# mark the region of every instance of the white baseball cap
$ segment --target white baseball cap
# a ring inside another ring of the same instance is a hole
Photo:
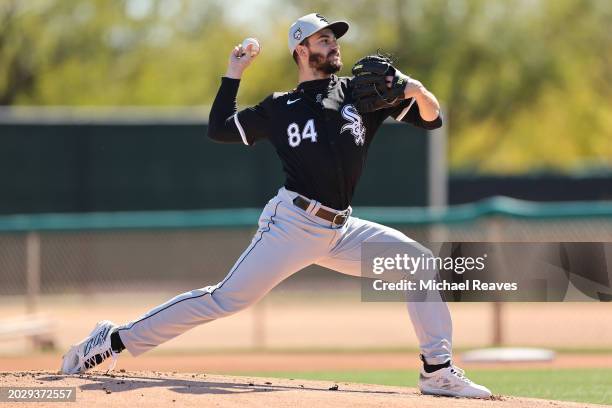
[[[349,28],[349,24],[345,21],[337,21],[330,23],[325,17],[318,13],[312,13],[301,17],[290,26],[288,36],[288,42],[289,50],[292,55],[296,47],[303,41],[310,36],[323,29],[328,28],[332,30],[337,38],[339,38],[347,32]]]

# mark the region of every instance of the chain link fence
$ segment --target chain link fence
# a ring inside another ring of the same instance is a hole
[[[31,272],[39,276],[39,283],[30,282],[40,288],[41,294],[79,293],[158,290],[175,286],[199,287],[215,283],[221,280],[250,241],[256,227],[251,228],[191,230],[186,229],[172,230],[164,229],[132,230],[0,233],[0,295],[25,295],[28,291],[28,260],[39,263],[39,272]],[[550,220],[525,220],[494,217],[458,224],[440,224],[417,226],[393,225],[408,236],[420,242],[462,241],[503,242],[612,242],[612,218]],[[300,278],[314,280],[332,276],[315,271]],[[40,258],[32,261],[32,256]]]

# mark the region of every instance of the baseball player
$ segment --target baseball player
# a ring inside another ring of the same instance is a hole
[[[343,21],[330,22],[318,13],[300,17],[289,29],[288,46],[297,66],[299,82],[293,91],[273,93],[257,105],[237,112],[236,98],[242,74],[256,58],[256,54],[237,46],[230,53],[228,67],[210,112],[208,136],[217,142],[250,145],[266,140],[275,148],[286,175],[286,183],[266,205],[259,219],[259,227],[251,242],[224,279],[217,284],[181,294],[148,312],[140,318],[120,326],[108,321],[100,321],[88,337],[71,348],[64,356],[61,369],[65,374],[82,373],[110,358],[114,368],[117,356],[124,349],[137,356],[197,326],[237,312],[255,303],[283,280],[308,265],[317,264],[345,274],[360,276],[362,243],[404,243],[412,249],[414,256],[432,253],[397,230],[352,216],[350,204],[370,146],[379,127],[387,117],[426,129],[433,129],[442,126],[437,99],[420,82],[402,74],[383,57],[367,57],[353,67],[354,77],[338,77],[334,74],[342,68],[341,54],[337,40],[347,32],[349,24]],[[452,322],[446,302],[408,302],[408,311],[419,342],[423,365],[419,381],[420,390],[427,394],[479,398],[492,396],[488,389],[471,381],[451,361]]]

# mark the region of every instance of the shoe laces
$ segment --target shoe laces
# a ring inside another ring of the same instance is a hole
[[[101,353],[93,356],[89,358],[84,361],[84,366],[86,370],[88,370],[100,364],[108,358],[111,358],[111,363],[107,371],[107,373],[113,370],[116,364],[117,358],[117,354],[113,352],[112,348],[108,348],[108,349]]]
[[[462,369],[456,366],[452,365],[451,367],[450,365],[450,371],[451,373],[462,381],[467,383],[471,383],[471,379],[470,381],[465,375],[465,371]]]

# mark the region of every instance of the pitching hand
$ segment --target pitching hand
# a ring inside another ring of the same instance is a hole
[[[242,49],[242,45],[238,44],[231,52],[229,58],[228,68],[225,76],[232,78],[240,79],[244,71],[252,62],[259,54],[259,50],[256,52],[252,52],[251,48],[253,47],[253,44],[249,44],[246,49]]]

